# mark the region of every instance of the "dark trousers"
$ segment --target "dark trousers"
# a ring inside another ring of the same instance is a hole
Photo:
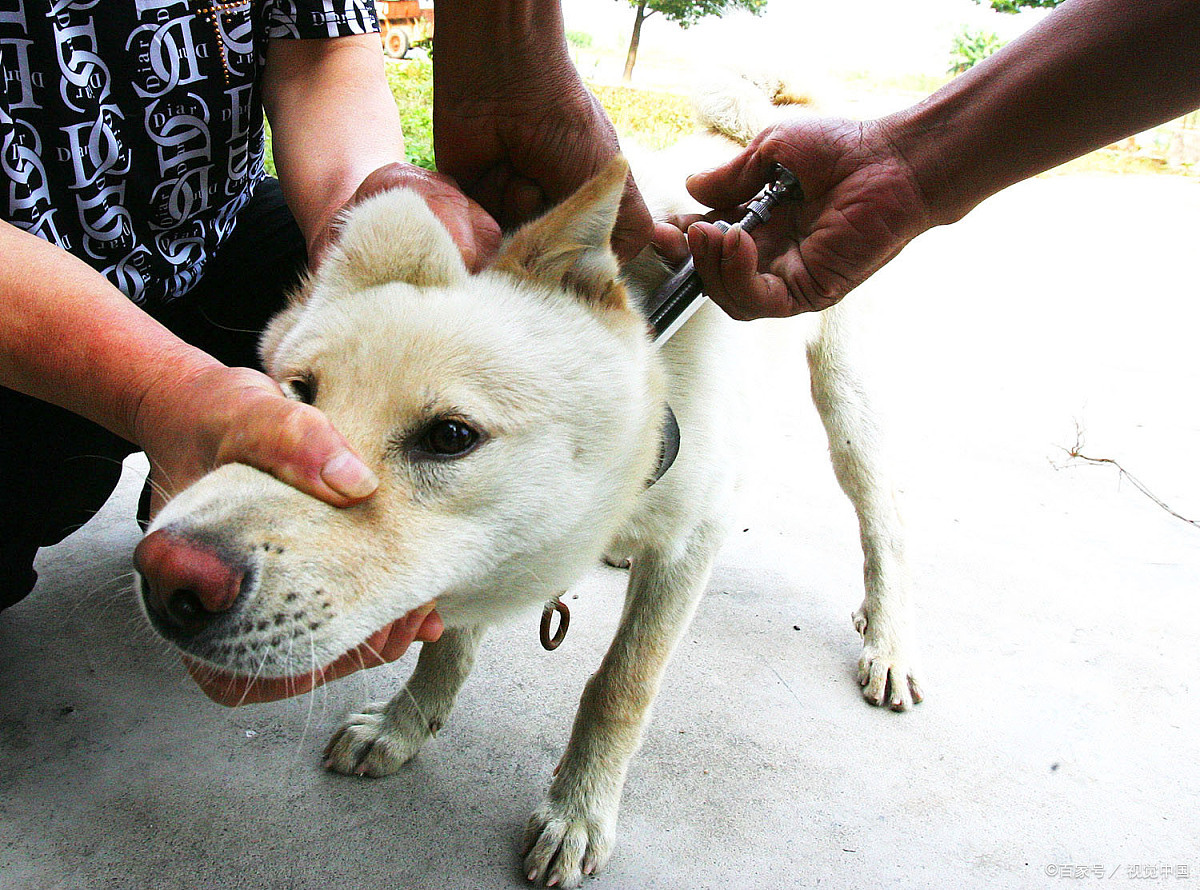
[[[119,479],[122,459],[137,449],[127,441],[89,421],[46,402],[0,387],[0,610],[30,593],[37,579],[32,563],[39,548],[55,544],[87,522],[107,500]],[[201,282],[188,294],[161,308],[148,311],[177,335],[228,365],[260,368],[256,346],[264,325],[282,306],[306,265],[305,243],[274,179],[265,180],[239,215],[235,229],[209,264]]]

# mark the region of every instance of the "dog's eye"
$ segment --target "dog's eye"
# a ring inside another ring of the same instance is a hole
[[[306,404],[313,404],[316,394],[316,381],[314,376],[310,374],[302,375],[288,378],[283,381],[282,387],[288,395],[297,400]]]
[[[438,457],[458,457],[463,456],[473,450],[480,440],[480,434],[464,421],[456,419],[442,419],[430,424],[422,433],[418,441],[418,447],[425,453]]]

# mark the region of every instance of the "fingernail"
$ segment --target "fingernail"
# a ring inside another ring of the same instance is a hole
[[[366,497],[374,492],[378,486],[379,481],[375,474],[357,457],[351,452],[347,450],[338,453],[325,464],[321,472],[321,477],[326,484],[339,493],[347,497],[356,499]]]
[[[732,258],[736,255],[740,240],[742,229],[740,223],[736,223],[727,229],[723,235],[722,244],[722,260],[728,260]],[[730,233],[733,233],[733,238],[729,237]]]

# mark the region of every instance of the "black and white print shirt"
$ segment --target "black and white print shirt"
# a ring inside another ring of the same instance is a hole
[[[134,301],[166,302],[187,292],[200,277],[205,262],[232,229],[237,214],[265,174],[261,78],[268,40],[336,37],[379,29],[372,0],[0,0],[0,218],[62,247],[92,265]]]

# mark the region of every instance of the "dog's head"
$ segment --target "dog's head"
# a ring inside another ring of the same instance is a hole
[[[222,466],[179,494],[160,512],[139,549],[143,599],[153,626],[193,658],[234,673],[289,677],[329,663],[405,612],[435,599],[448,626],[491,619],[559,593],[597,559],[614,528],[628,513],[656,464],[663,411],[663,383],[641,314],[629,304],[609,242],[627,173],[617,161],[571,199],[510,237],[493,269],[469,275],[451,238],[414,192],[394,191],[372,197],[350,211],[337,245],[263,337],[265,367],[291,397],[310,402],[325,413],[381,480],[376,494],[352,508],[333,508],[245,465]],[[193,562],[190,572],[154,572],[165,561]]]

